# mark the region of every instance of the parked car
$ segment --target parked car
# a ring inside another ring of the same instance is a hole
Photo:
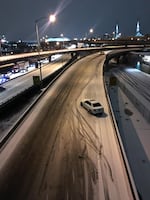
[[[10,79],[9,74],[5,73],[7,74],[0,74],[0,84],[4,83]]]
[[[102,105],[96,100],[92,99],[83,99],[85,100],[81,101],[80,105],[85,108],[88,112],[95,115],[102,114],[104,113],[104,109]]]

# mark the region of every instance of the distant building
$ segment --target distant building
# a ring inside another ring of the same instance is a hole
[[[139,21],[137,21],[136,28],[136,35],[134,36],[138,37],[142,37],[143,36],[140,32],[140,25]]]
[[[120,37],[119,32],[119,26],[120,25],[116,24],[115,29],[115,39],[118,39]]]
[[[105,40],[110,40],[112,38],[110,34],[106,33],[105,33],[102,38]]]
[[[41,47],[42,45],[43,49],[47,48],[45,49],[60,49],[65,48],[69,44],[71,40],[69,38],[65,37],[54,37],[52,38],[47,38],[42,44],[41,42]]]
[[[119,33],[119,26],[120,25],[116,24],[114,32],[112,34],[111,39],[117,39],[121,37],[121,33]]]
[[[61,38],[57,37],[52,37],[54,38],[48,38],[47,37],[46,42],[63,42],[70,41],[70,39],[66,37],[59,37]]]

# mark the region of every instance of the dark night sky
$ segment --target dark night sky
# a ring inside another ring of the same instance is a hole
[[[35,27],[35,20],[39,18],[47,15],[47,16],[51,13],[57,13],[57,20],[54,24],[50,24],[46,29],[46,20],[41,21],[39,24],[40,29],[42,29],[42,32],[40,32],[40,36],[46,35],[46,34],[50,37],[60,36],[61,32],[65,36],[71,38],[77,37],[79,38],[84,37],[91,27],[95,30],[93,35],[100,36],[107,32],[112,33],[115,29],[116,22],[119,26],[119,31],[124,35],[135,35],[136,23],[138,19],[140,22],[141,33],[145,34],[150,33],[150,13],[150,0],[0,0],[0,35],[4,34],[8,40],[36,40]]]

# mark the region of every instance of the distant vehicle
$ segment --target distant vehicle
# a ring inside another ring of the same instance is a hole
[[[83,99],[85,100],[81,101],[80,105],[85,108],[88,112],[95,115],[102,114],[104,113],[104,109],[102,105],[97,101],[93,99]]]
[[[9,75],[11,74],[7,73],[6,74],[2,74],[2,77],[7,80],[11,79],[10,78]]]
[[[5,73],[7,74],[0,74],[0,84],[4,83],[10,79],[9,74]]]
[[[19,61],[21,62],[17,62],[15,66],[14,64],[14,67],[13,67],[11,72],[13,73],[26,72],[28,71],[29,62],[27,61]]]
[[[20,68],[18,66],[14,66],[16,67],[13,67],[11,72],[13,73],[17,73],[20,72]]]

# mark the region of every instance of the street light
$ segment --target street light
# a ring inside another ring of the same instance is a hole
[[[91,34],[95,31],[91,28],[89,31]]]
[[[88,31],[88,32],[85,33],[85,37],[83,38],[84,40],[88,39],[89,35],[91,34],[92,35],[94,31],[93,27],[92,29],[91,27]]]
[[[37,40],[38,47],[39,61],[40,59],[40,43],[39,30],[38,23],[43,20],[48,18],[46,17],[42,17],[36,20],[35,21],[36,36]],[[49,22],[54,23],[56,20],[56,16],[54,15],[50,15],[49,18]],[[40,80],[42,86],[42,74],[41,61],[40,63]]]
[[[0,38],[0,56],[2,56],[2,42],[3,38],[1,36]]]
[[[61,36],[63,41],[62,44],[62,48],[64,48],[64,34],[62,33],[59,35]]]
[[[1,38],[0,41],[0,56],[2,56],[2,49]]]
[[[54,15],[50,15],[49,17],[49,21],[53,23],[56,21],[56,16]]]

